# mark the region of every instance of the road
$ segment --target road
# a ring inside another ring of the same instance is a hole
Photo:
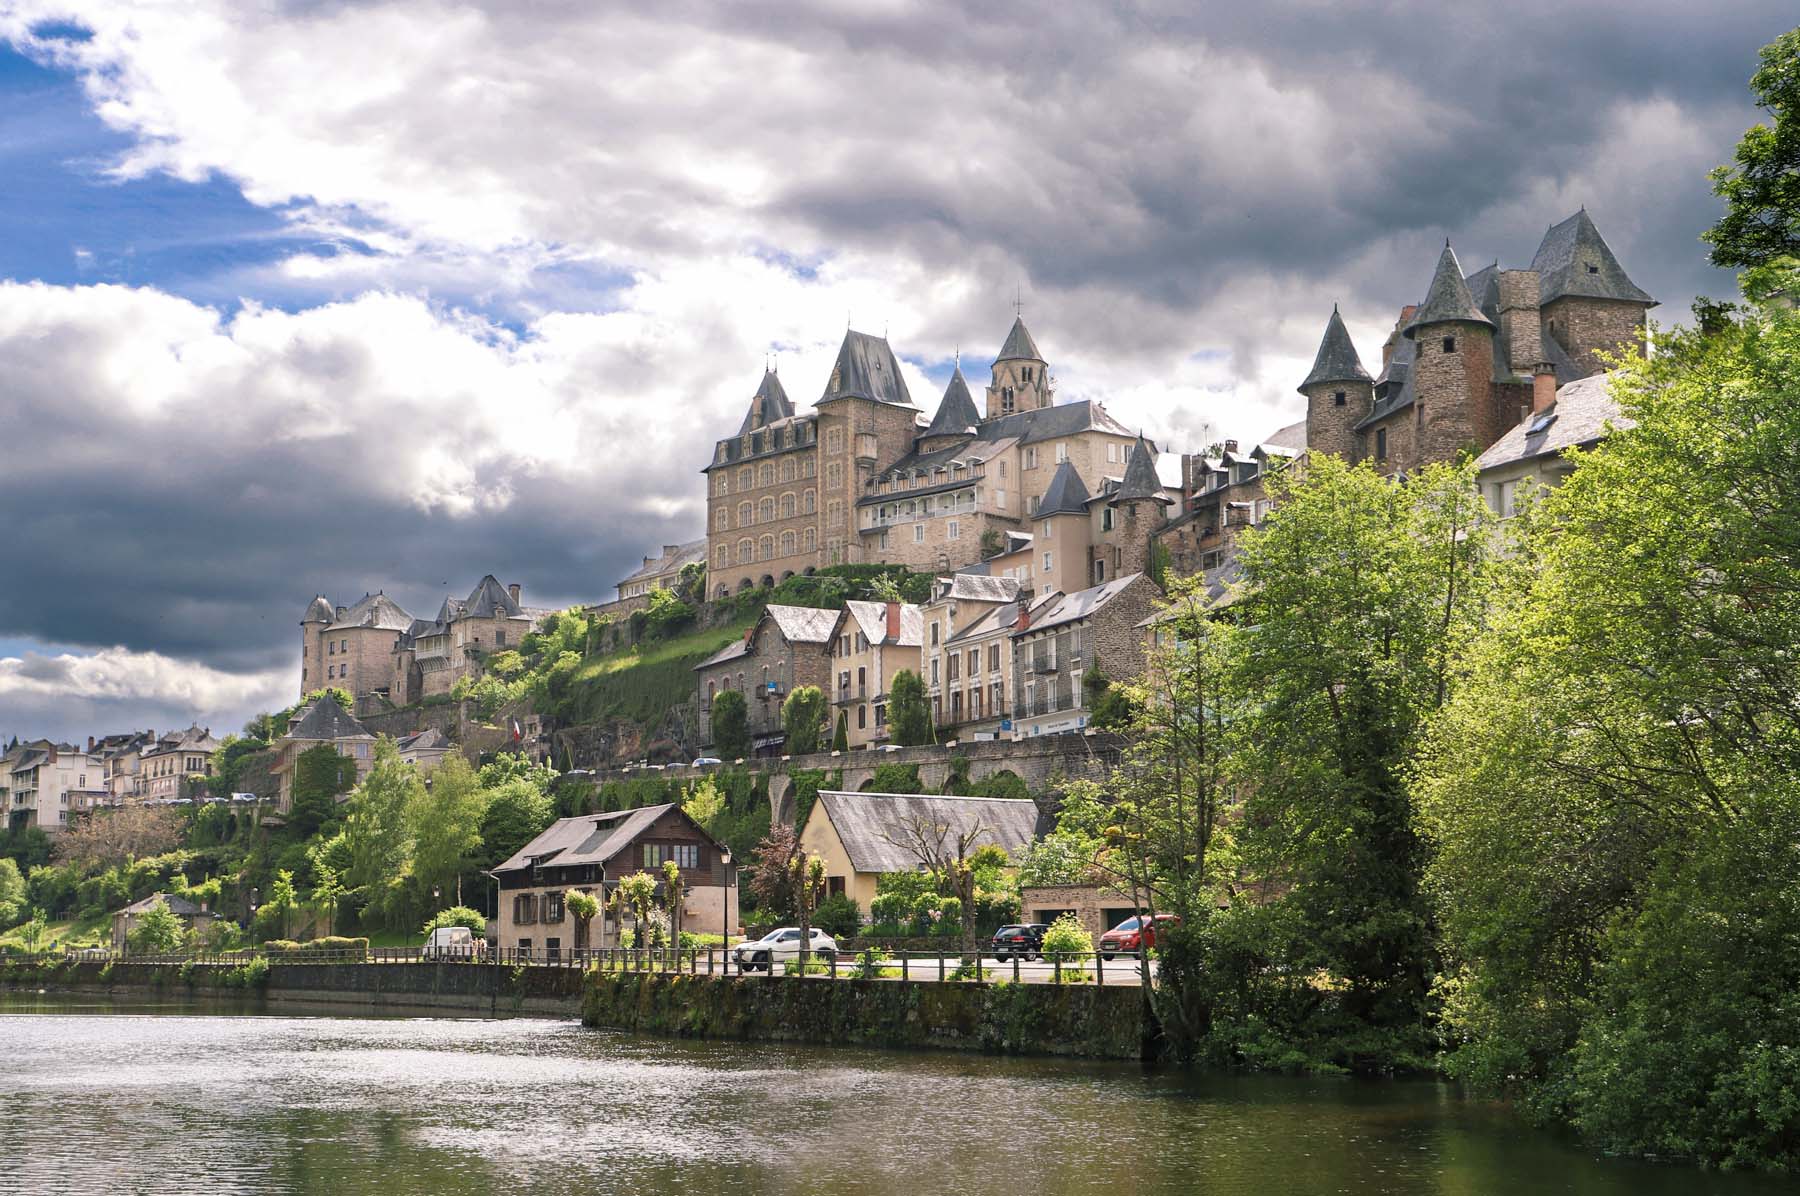
[[[882,963],[883,979],[936,980],[940,973],[948,979],[963,963],[960,955],[926,956],[909,955],[903,972],[899,958],[887,958]],[[1097,961],[1105,984],[1140,984],[1139,962],[1135,957],[1120,955],[1109,961]],[[1019,960],[1017,964],[1017,977],[1021,983],[1053,983],[1056,976],[1055,964],[1037,960]],[[1014,977],[1014,962],[984,955],[981,964],[984,979],[1011,981]],[[841,979],[854,975],[857,964],[853,957],[839,956],[837,973]],[[1095,980],[1096,959],[1086,958],[1080,961],[1090,983]],[[1063,970],[1066,979],[1076,968],[1076,962],[1064,961]],[[1151,976],[1156,976],[1157,960],[1150,960]],[[762,972],[751,973],[752,978],[762,977]]]

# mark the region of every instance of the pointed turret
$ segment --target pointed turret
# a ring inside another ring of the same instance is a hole
[[[1372,379],[1363,366],[1335,304],[1321,342],[1312,369],[1298,389],[1304,395],[1308,388],[1323,382],[1348,382],[1371,383]]]
[[[1053,397],[1047,366],[1021,317],[1016,317],[992,366],[992,381],[987,390],[986,416],[990,420],[1025,411],[1038,410],[1052,405]]]
[[[820,406],[840,399],[862,399],[897,405],[911,406],[911,400],[895,354],[886,339],[847,329],[825,390],[818,402]]]
[[[793,416],[794,408],[774,369],[765,367],[765,373],[738,433],[739,437],[751,431]]]
[[[1013,323],[997,357],[996,362],[1015,360],[1042,362],[1043,359],[1031,335],[1022,321],[1022,316],[1016,316]]]
[[[1056,515],[1072,514],[1086,517],[1090,495],[1072,461],[1065,459],[1058,466],[1040,501],[1035,514],[1035,518],[1045,518]]]
[[[1110,500],[1113,506],[1139,501],[1152,501],[1167,505],[1173,502],[1167,495],[1156,470],[1154,451],[1140,431],[1130,454],[1120,487]]]
[[[925,434],[926,438],[945,436],[959,436],[971,434],[980,419],[964,376],[957,365],[947,386],[936,413]]]
[[[1602,299],[1654,306],[1657,301],[1632,282],[1584,209],[1549,229],[1538,249],[1531,268],[1539,273],[1541,305],[1569,296]]]
[[[1446,240],[1425,299],[1416,312],[1404,334],[1412,338],[1418,329],[1426,326],[1449,323],[1473,324],[1492,330],[1493,324],[1476,303],[1463,275],[1457,257]]]

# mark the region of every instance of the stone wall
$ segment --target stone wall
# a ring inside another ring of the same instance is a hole
[[[1368,415],[1373,405],[1372,383],[1353,381],[1319,382],[1300,391],[1307,398],[1306,446],[1310,452],[1335,454],[1349,462],[1357,458],[1357,435],[1353,425]],[[1337,404],[1334,396],[1343,393],[1345,398],[1343,405]]]
[[[948,1049],[1000,1054],[1135,1060],[1145,1057],[1144,994],[1135,986],[905,982],[893,980],[802,979],[779,976],[763,979],[647,975],[605,976],[590,976],[582,1002],[582,1018],[587,1026],[679,1037],[877,1047]]]
[[[1404,467],[1410,472],[1431,463],[1454,460],[1465,447],[1480,451],[1499,437],[1493,426],[1493,402],[1489,391],[1493,370],[1492,334],[1484,327],[1471,324],[1442,323],[1421,327],[1416,332],[1416,356],[1413,370],[1416,395],[1414,408],[1417,442]],[[1444,342],[1454,338],[1455,349],[1446,352]]]
[[[1555,300],[1544,307],[1543,312],[1550,333],[1578,364],[1592,370],[1604,370],[1610,367],[1602,358],[1604,354],[1626,351],[1642,354],[1646,308],[1641,303],[1570,296]]]

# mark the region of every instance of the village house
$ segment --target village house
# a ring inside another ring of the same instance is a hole
[[[847,746],[853,750],[888,741],[888,702],[893,680],[903,670],[919,673],[924,630],[921,607],[915,604],[851,600],[837,616],[830,642],[831,687],[826,691],[833,734],[841,712],[847,729]]]
[[[1572,449],[1588,449],[1599,443],[1612,429],[1632,426],[1610,394],[1611,374],[1596,374],[1560,387],[1548,404],[1534,408],[1531,417],[1514,426],[1476,460],[1480,492],[1496,514],[1505,519],[1514,516],[1522,488],[1559,486],[1576,468],[1563,454]]]
[[[1026,587],[1020,587],[1014,601],[992,608],[954,634],[944,645],[941,692],[934,699],[934,709],[940,729],[940,740],[968,738],[976,740],[1010,738],[1013,728],[1014,632],[1063,596],[1055,591],[1035,595]]]
[[[441,729],[434,727],[400,737],[394,741],[401,762],[414,765],[422,774],[429,774],[447,756],[457,749],[448,735]]]
[[[142,800],[165,801],[193,795],[183,789],[188,778],[203,778],[213,774],[211,755],[219,745],[208,729],[192,726],[185,731],[167,733],[140,752],[137,793]]]
[[[1014,678],[1013,732],[1015,739],[1085,729],[1090,717],[1085,681],[1096,670],[1112,682],[1137,678],[1144,666],[1144,641],[1139,625],[1151,615],[1162,594],[1145,574],[1134,574],[1070,594],[1033,610],[1029,622],[1013,631]]]
[[[144,914],[158,904],[162,904],[183,923],[184,929],[204,937],[217,919],[215,914],[209,911],[204,903],[197,904],[183,897],[157,892],[114,912],[112,916],[111,942],[113,950],[122,952],[127,949],[129,938]]]
[[[799,844],[804,853],[819,855],[826,865],[828,896],[849,896],[866,915],[882,875],[920,872],[926,865],[920,845],[939,853],[963,840],[970,850],[987,845],[998,846],[1013,859],[1049,825],[1035,803],[1029,800],[931,795],[911,795],[821,790],[800,832]]]
[[[1217,451],[1183,456],[1185,509],[1154,534],[1172,572],[1183,575],[1204,573],[1226,564],[1234,554],[1237,538],[1243,529],[1262,523],[1274,506],[1266,485],[1270,477],[1301,457],[1306,447],[1306,424],[1303,420],[1273,432],[1267,439],[1242,452],[1236,440],[1225,440]]]
[[[944,730],[982,721],[991,703],[1001,699],[991,694],[990,685],[1010,676],[1010,643],[1001,651],[1002,636],[968,636],[970,629],[998,610],[1011,607],[1021,593],[1016,579],[975,573],[961,573],[935,579],[933,597],[920,608],[925,631],[922,649],[927,694],[932,704],[934,723]]]
[[[7,829],[16,830],[35,827],[53,835],[64,830],[81,814],[107,802],[108,794],[102,779],[103,766],[100,759],[75,746],[45,739],[19,744],[0,757],[0,802],[4,802]]]
[[[646,605],[651,591],[675,589],[682,571],[690,565],[705,565],[707,560],[707,541],[703,539],[677,545],[663,545],[660,557],[642,557],[642,566],[617,583],[617,598],[615,604],[609,604],[609,609],[627,610]]]
[[[1066,885],[1026,886],[1021,889],[1021,919],[1026,922],[1050,924],[1065,915],[1073,916],[1096,942],[1104,933],[1126,919],[1137,916],[1142,912],[1129,893],[1112,886],[1084,882]]]
[[[661,881],[664,862],[676,862],[686,890],[681,915],[683,928],[696,933],[735,933],[738,926],[738,885],[735,865],[726,846],[710,836],[676,804],[661,805],[560,819],[491,871],[499,890],[498,910],[489,934],[499,949],[554,961],[566,952],[619,946],[619,932],[631,926],[605,907],[590,927],[568,912],[564,898],[571,889],[590,894],[607,907],[622,877],[644,871]]]
[[[376,737],[342,707],[333,695],[326,693],[315,702],[295,712],[289,729],[275,744],[276,757],[270,769],[278,782],[277,809],[285,815],[292,805],[294,770],[299,756],[306,751],[322,744],[330,745],[338,754],[355,761],[355,782],[360,783],[373,768],[373,753]]]
[[[109,735],[90,741],[89,752],[101,761],[102,783],[107,792],[109,804],[118,805],[141,794],[141,762],[143,753],[157,743],[158,738],[153,729],[140,732],[128,732]]]
[[[832,610],[770,604],[744,636],[695,666],[702,718],[701,742],[712,743],[711,718],[712,701],[720,691],[736,691],[744,696],[753,754],[780,755],[786,741],[781,714],[782,704],[794,688],[810,685],[828,691],[830,671],[826,647],[832,640],[839,612]]]
[[[302,619],[301,697],[323,688],[343,688],[355,702],[367,694],[391,695],[394,647],[414,620],[395,602],[380,592],[366,595],[351,607],[334,606],[322,595],[315,596]]]

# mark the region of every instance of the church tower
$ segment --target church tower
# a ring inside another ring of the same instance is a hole
[[[986,419],[990,420],[1020,412],[1052,406],[1054,392],[1051,387],[1046,364],[1020,316],[1016,318],[992,367],[992,382],[986,390]]]

